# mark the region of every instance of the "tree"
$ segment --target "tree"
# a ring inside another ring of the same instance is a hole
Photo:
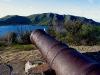
[[[6,40],[8,44],[16,43],[16,39],[17,35],[15,32],[8,32],[5,36],[5,40]]]
[[[81,29],[82,25],[83,24],[79,21],[69,21],[64,24],[64,25],[67,32],[66,35],[67,33],[66,39],[68,43],[73,44],[79,44],[79,39],[80,39],[78,35]]]

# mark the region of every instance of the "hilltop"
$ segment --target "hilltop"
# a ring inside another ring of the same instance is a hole
[[[12,25],[17,24],[30,24],[31,23],[30,19],[27,18],[27,17],[15,15],[9,15],[7,16],[6,16],[2,18],[0,18],[0,25],[7,25],[14,24]]]
[[[0,18],[0,25],[4,25],[17,24],[29,24],[44,25],[62,25],[63,23],[63,25],[67,23],[69,21],[78,21],[82,23],[83,24],[84,24],[88,25],[86,24],[91,25],[100,25],[100,23],[93,21],[95,20],[84,18],[86,17],[82,17],[70,15],[62,15],[54,13],[43,13],[41,14],[35,14],[27,16],[12,15],[10,15]]]
[[[79,21],[83,23],[83,24],[96,25],[100,25],[100,23],[93,21],[95,20],[84,18],[86,17],[82,17],[70,15],[63,15],[52,13],[44,13],[42,14],[37,14],[28,16],[29,19],[31,20],[32,24],[36,24],[47,25],[57,25],[58,23],[63,24],[64,24],[69,21]]]

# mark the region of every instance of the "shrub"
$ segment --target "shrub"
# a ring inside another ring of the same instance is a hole
[[[17,39],[17,42],[21,44],[30,44],[31,42],[30,41],[30,37],[31,31],[28,31],[21,33]]]
[[[64,24],[66,31],[67,32],[62,32],[56,31],[54,27],[53,26],[49,29],[48,33],[52,35],[57,38],[57,39],[72,45],[72,44],[77,45],[100,45],[100,26],[96,26],[85,24],[85,25],[78,21],[71,21],[67,22],[66,24]]]

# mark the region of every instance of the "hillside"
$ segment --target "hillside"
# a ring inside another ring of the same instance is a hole
[[[29,19],[26,17],[15,15],[10,15],[6,16],[0,19],[0,25],[4,25],[17,24],[30,24],[31,23],[30,19]]]
[[[37,14],[28,16],[28,17],[32,22],[32,24],[36,24],[47,25],[51,25],[64,24],[69,21],[79,21],[84,24],[95,25],[100,25],[100,23],[96,22],[91,19],[88,19],[84,17],[75,16],[71,15],[62,15],[51,13],[45,13],[41,14]]]
[[[100,23],[96,22],[91,19],[89,19],[82,17],[70,15],[61,15],[53,13],[45,13],[41,14],[36,14],[28,16],[24,17],[26,16],[11,15],[6,16],[2,18],[0,18],[0,25],[4,25],[17,24],[30,24],[45,25],[62,25],[63,23],[63,25],[67,23],[65,22],[72,21],[79,21],[83,24],[94,25],[100,25]]]

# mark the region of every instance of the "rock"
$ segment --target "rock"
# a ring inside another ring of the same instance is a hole
[[[0,64],[0,75],[11,75],[12,71],[12,67],[10,65],[4,64]]]

